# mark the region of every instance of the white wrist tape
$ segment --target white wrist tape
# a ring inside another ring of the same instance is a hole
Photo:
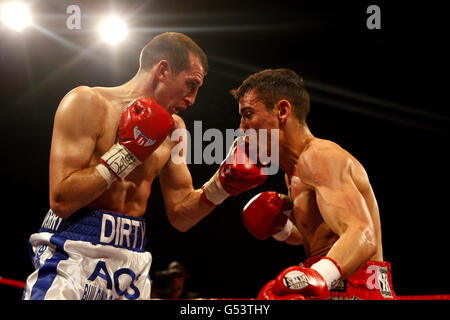
[[[220,181],[219,176],[219,171],[217,171],[211,179],[203,185],[203,191],[207,199],[215,205],[219,205],[221,203],[227,198],[230,196],[224,189]]]
[[[116,176],[120,180],[124,178],[132,171],[138,166],[142,164],[137,157],[126,148],[126,147],[119,143],[115,143],[101,158],[101,161],[112,171],[113,171]]]
[[[337,285],[339,281],[342,277],[342,273],[339,267],[331,259],[327,258],[323,258],[316,263],[311,266],[312,267],[310,268],[315,270],[323,277],[327,284],[329,290],[333,289]]]
[[[293,224],[290,219],[288,219],[282,230],[278,232],[271,236],[275,239],[275,240],[283,242],[284,241],[289,237],[292,232],[293,226]]]
[[[99,173],[105,180],[107,183],[107,188],[109,189],[112,182],[113,182],[117,179],[115,175],[109,170],[107,166],[105,166],[102,162],[95,167]]]

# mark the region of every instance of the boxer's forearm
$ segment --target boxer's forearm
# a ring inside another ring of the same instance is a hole
[[[372,228],[366,227],[349,227],[346,230],[335,243],[330,250],[327,255],[329,257],[336,261],[340,266],[344,277],[347,277],[352,274],[371,258],[376,253],[377,247],[376,237]]]
[[[166,203],[166,206],[168,218],[171,224],[179,231],[184,232],[188,230],[195,225],[205,217],[211,213],[215,207],[212,207],[208,205],[201,199],[202,189],[197,189],[189,192],[182,198],[178,202],[168,207]]]
[[[297,227],[294,226],[289,236],[284,242],[291,245],[302,245],[303,243],[303,236],[297,228]]]
[[[98,197],[106,190],[108,186],[105,180],[94,167],[83,169],[73,173],[61,181],[52,183],[50,185],[50,207],[55,214],[63,218],[68,218],[73,213],[79,209],[87,205],[93,201]]]

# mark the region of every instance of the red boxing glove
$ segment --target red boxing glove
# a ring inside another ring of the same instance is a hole
[[[173,126],[173,118],[167,111],[152,98],[143,98],[137,100],[122,112],[119,129],[119,142],[124,146],[137,158],[142,162],[157,149],[168,135]]]
[[[211,206],[220,204],[222,202],[230,195],[234,196],[251,189],[265,182],[268,176],[261,173],[262,166],[254,162],[249,155],[247,142],[238,142],[239,139],[243,139],[243,137],[238,137],[235,141],[231,148],[229,153],[213,177],[206,183],[202,186],[203,192],[201,198]]]
[[[244,225],[251,234],[257,239],[264,240],[281,231],[286,224],[288,219],[292,211],[292,204],[287,196],[274,191],[267,191],[259,194],[252,198],[243,209],[242,214],[242,220]]]
[[[261,166],[256,163],[249,157],[248,150],[248,145],[245,141],[244,143],[238,143],[232,150],[226,159],[221,165],[219,169],[219,178],[224,190],[230,195],[234,196],[251,189],[265,182],[267,176],[261,174]]]
[[[326,281],[324,279],[316,270],[309,268],[305,268],[298,266],[291,266],[282,271],[275,279],[272,291],[277,295],[281,296],[295,294],[302,294],[306,300],[326,300],[329,296],[329,292]]]
[[[274,293],[273,291],[273,287],[275,283],[275,280],[271,280],[261,289],[256,299],[259,300],[305,300],[305,297],[301,294],[290,294],[281,296]]]
[[[271,297],[282,297],[287,299],[293,295],[302,295],[305,300],[324,300],[330,298],[329,290],[333,289],[337,284],[339,280],[343,278],[343,274],[339,265],[332,259],[328,257],[324,257],[309,268],[305,268],[300,266],[292,266],[285,269],[273,280],[263,287],[258,296],[261,299],[271,299]]]
[[[173,118],[169,113],[152,98],[142,98],[136,100],[126,107],[122,113],[120,120],[118,135],[120,140],[110,148],[100,159],[101,163],[96,167],[101,176],[108,182],[108,187],[116,178],[120,180],[124,178],[133,170],[145,161],[161,144],[168,135],[173,126]]]

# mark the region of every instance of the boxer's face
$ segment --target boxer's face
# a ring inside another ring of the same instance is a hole
[[[167,78],[156,93],[157,97],[155,98],[170,114],[174,114],[186,109],[190,106],[194,104],[199,87],[203,84],[204,70],[198,57],[190,53],[190,68],[182,71],[175,75],[174,73],[170,71],[167,76]]]
[[[258,97],[254,90],[250,90],[243,95],[239,101],[239,112],[241,116],[240,127],[243,131],[250,129],[255,129],[258,139],[259,152],[263,152],[267,150],[266,154],[270,156],[270,151],[271,143],[270,145],[271,131],[273,129],[279,129],[279,124],[277,114],[274,108],[268,110],[263,102]],[[267,130],[267,141],[259,138],[262,129]]]

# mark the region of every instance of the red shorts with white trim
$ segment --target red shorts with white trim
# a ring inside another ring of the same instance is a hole
[[[397,299],[392,286],[391,266],[389,262],[368,261],[358,270],[346,279],[340,281],[334,289],[330,291],[330,300],[393,300]],[[306,267],[310,267],[322,258],[322,256],[317,256],[306,259],[300,266]]]

